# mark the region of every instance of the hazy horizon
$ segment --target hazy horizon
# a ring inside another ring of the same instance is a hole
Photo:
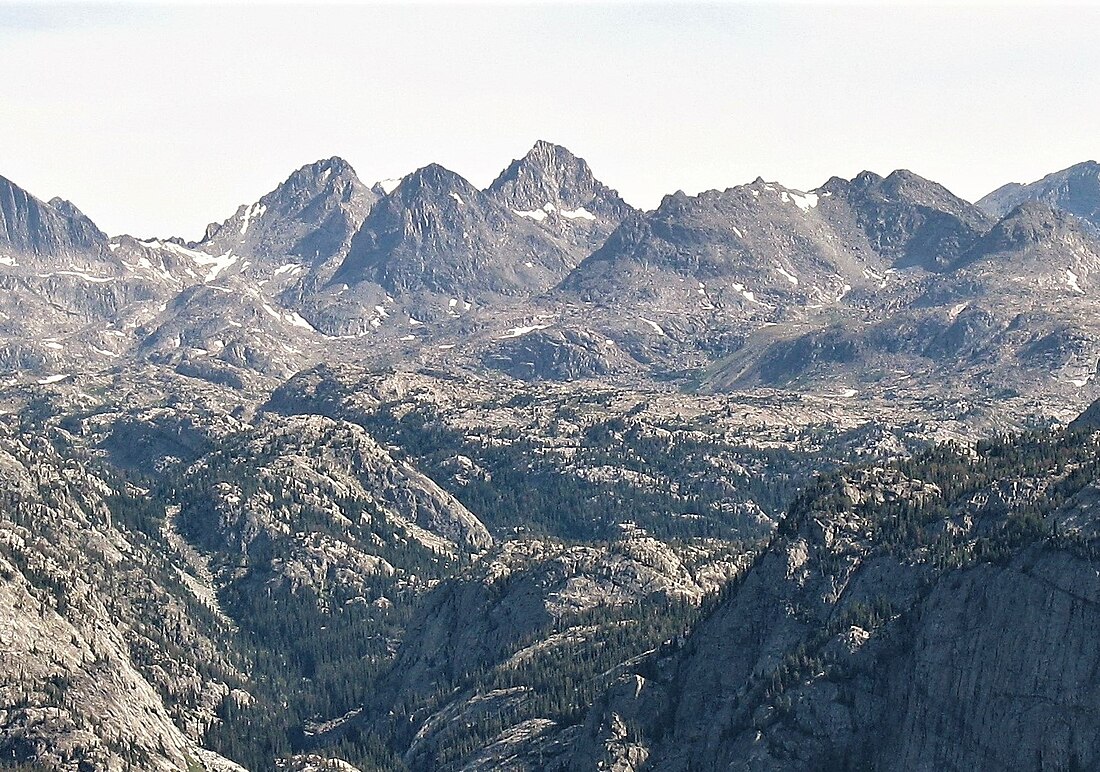
[[[589,162],[597,176],[636,206],[652,209],[666,193],[730,187],[760,177],[808,190],[832,177],[907,168],[972,201],[1007,182],[1026,182],[1096,156],[1099,108],[1085,96],[1100,62],[1092,37],[1100,11],[1090,8],[960,6],[947,8],[800,5],[576,4],[511,5],[227,6],[92,5],[0,6],[0,60],[9,76],[0,88],[0,173],[44,200],[56,195],[71,200],[107,232],[198,238],[204,227],[265,194],[301,165],[337,154],[349,161],[367,185],[438,161],[482,188],[539,138],[562,144]]]

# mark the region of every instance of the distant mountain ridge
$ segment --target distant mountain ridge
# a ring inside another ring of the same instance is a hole
[[[721,191],[669,195],[651,212],[638,212],[595,176],[587,162],[560,145],[539,140],[483,190],[435,163],[383,184],[365,185],[348,162],[336,156],[303,166],[266,194],[210,227],[200,242],[104,236],[74,205],[58,198],[46,204],[5,180],[2,209],[8,280],[8,355],[0,346],[0,366],[48,372],[90,362],[105,366],[133,357],[181,368],[198,377],[245,385],[254,377],[282,377],[332,355],[389,365],[426,360],[538,379],[692,377],[717,390],[753,382],[807,388],[823,379],[880,388],[894,359],[934,382],[952,368],[986,382],[1027,377],[1030,389],[1071,391],[1092,383],[1090,360],[1100,359],[1100,331],[1081,313],[1096,282],[1100,237],[1086,219],[1096,163],[1080,164],[1029,186],[1006,189],[1023,201],[997,217],[988,196],[980,207],[907,170],[831,179],[810,192],[759,179]],[[1038,365],[1058,377],[1042,386]]]
[[[1002,217],[1018,206],[1029,201],[1041,202],[1090,222],[1094,226],[1100,227],[1100,163],[1090,160],[1047,175],[1040,180],[1029,184],[1009,183],[980,198],[976,205],[995,217]]]

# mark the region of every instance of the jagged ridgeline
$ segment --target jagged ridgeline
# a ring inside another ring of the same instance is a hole
[[[539,141],[483,189],[437,163],[370,186],[340,157],[310,163],[194,240],[105,235],[70,201],[39,199],[0,177],[0,624],[0,768],[80,772],[279,772],[804,769],[1097,769],[1100,444],[1096,379],[1100,345],[1093,294],[1100,265],[1100,173],[1091,161],[1026,185],[1007,185],[974,204],[907,170],[832,179],[808,192],[765,181],[664,199],[654,211],[636,211],[565,147]]]

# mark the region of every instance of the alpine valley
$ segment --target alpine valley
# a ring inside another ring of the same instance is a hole
[[[764,181],[664,199],[654,211],[636,211],[566,148],[540,141],[483,190],[435,163],[398,179],[369,185],[340,157],[308,164],[197,240],[108,236],[66,199],[42,200],[0,176],[0,769],[78,772],[465,770],[1063,770],[1100,768],[1100,404],[1100,165],[1092,161],[969,202],[907,170],[832,178],[810,192]]]

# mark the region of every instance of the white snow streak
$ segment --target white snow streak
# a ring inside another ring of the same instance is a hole
[[[532,219],[538,222],[544,221],[547,217],[546,211],[540,210],[524,211],[520,210],[513,210],[514,213],[520,216]]]
[[[579,207],[578,209],[572,210],[560,210],[560,215],[569,219],[583,219],[591,221],[595,221],[597,217],[583,207]]]
[[[42,279],[60,275],[77,277],[82,279],[91,283],[106,283],[114,281],[114,277],[103,277],[93,276],[83,272],[63,270],[41,275]]]
[[[245,235],[249,227],[252,220],[261,216],[266,212],[266,206],[257,202],[249,207],[246,211],[244,215],[240,231],[240,235]]]
[[[1072,271],[1068,270],[1066,272],[1066,282],[1070,288],[1080,294],[1085,294],[1084,290],[1078,285],[1078,275]]]
[[[306,320],[296,312],[292,311],[284,314],[283,319],[294,326],[306,329],[312,332],[317,332],[317,330]]]
[[[781,273],[792,285],[798,285],[799,281],[795,275],[788,271],[777,262],[775,265],[777,271]]]
[[[651,327],[656,334],[667,337],[667,334],[661,326],[656,322],[652,320],[642,317],[638,317],[640,321],[644,322]]]
[[[523,336],[535,331],[546,329],[548,325],[535,324],[535,325],[515,327],[507,331],[503,338],[515,338]]]

